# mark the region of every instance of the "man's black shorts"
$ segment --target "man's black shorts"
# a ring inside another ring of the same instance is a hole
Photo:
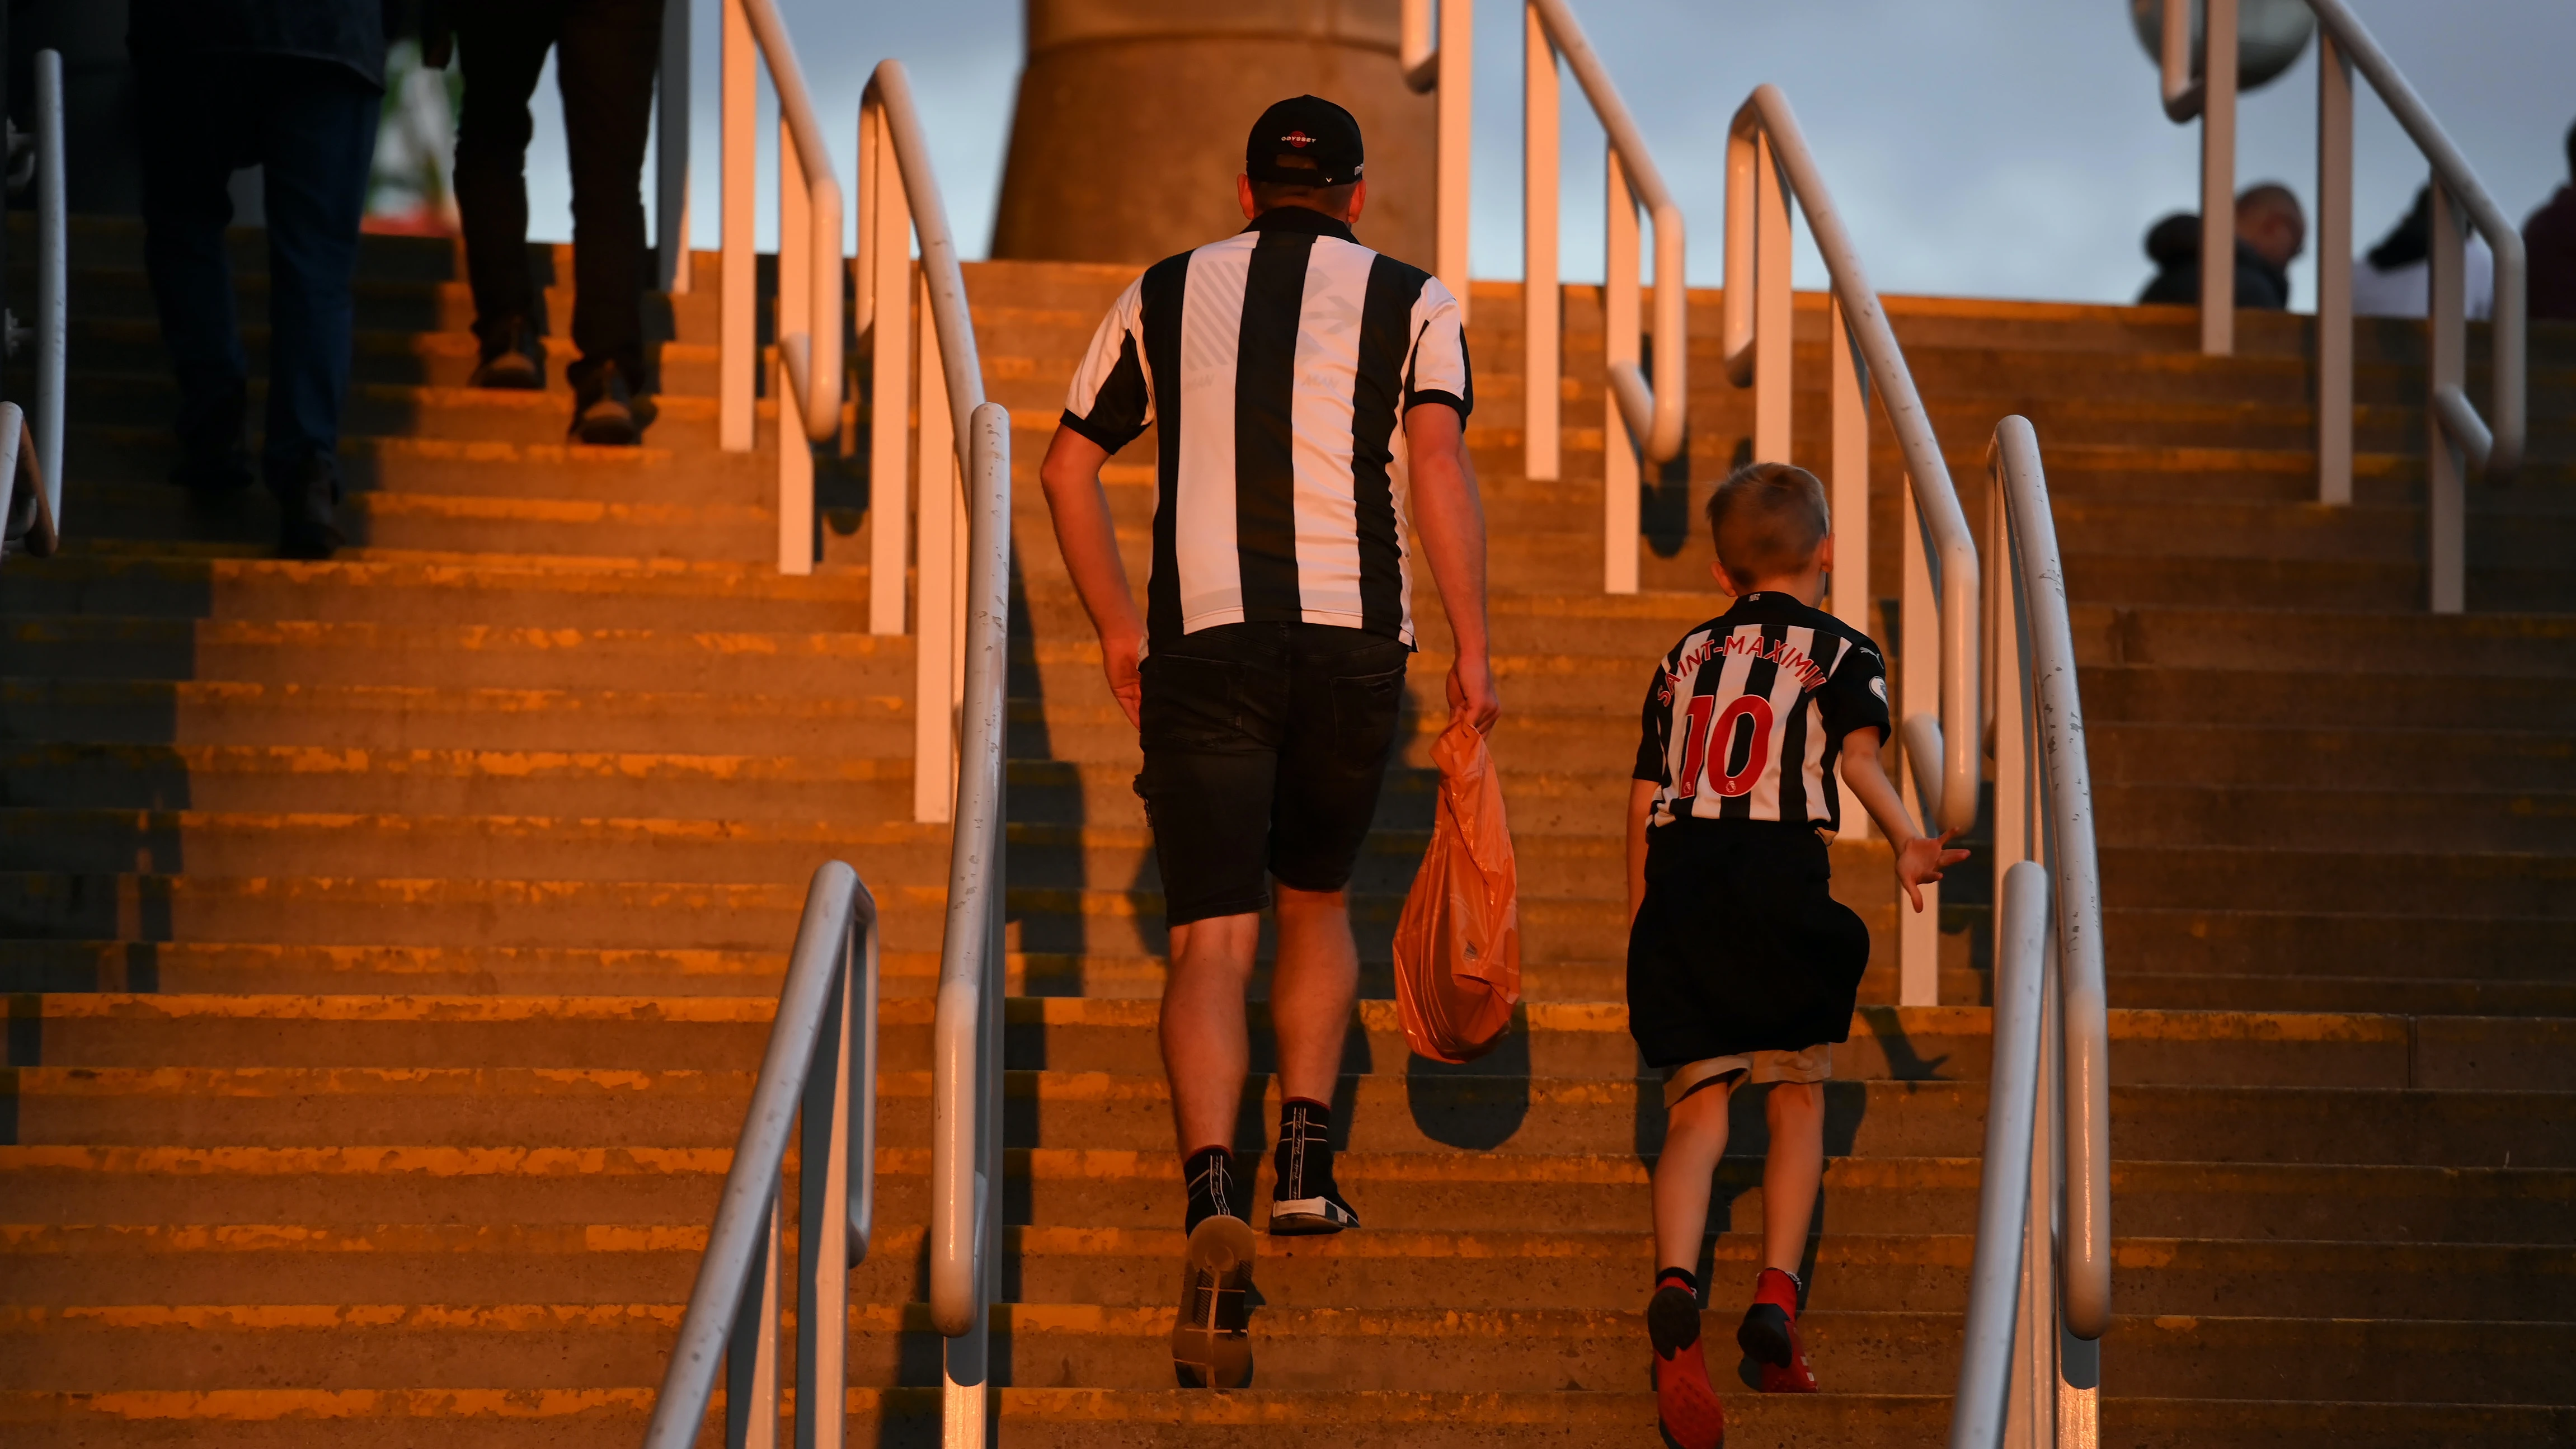
[[[1154,646],[1141,665],[1143,769],[1134,786],[1147,807],[1171,925],[1262,910],[1269,902],[1268,876],[1301,891],[1334,891],[1347,885],[1376,808],[1403,697],[1408,644],[1351,628],[1301,623],[1229,623]]]
[[[1794,822],[1687,819],[1648,831],[1647,890],[1629,942],[1627,989],[1631,1030],[1649,1066],[1661,1068],[1760,1050],[1794,1050],[1847,1040],[1858,987],[1870,953],[1867,926],[1830,895],[1828,848],[1810,825]]]

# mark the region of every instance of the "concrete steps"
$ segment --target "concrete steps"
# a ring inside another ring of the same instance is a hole
[[[929,1030],[947,831],[911,823],[912,641],[868,634],[864,480],[826,458],[826,563],[807,579],[775,575],[773,406],[750,455],[713,450],[714,269],[659,319],[664,413],[638,450],[566,447],[558,339],[544,393],[476,394],[452,246],[368,238],[346,472],[354,547],[326,566],[273,561],[264,495],[205,505],[166,485],[168,387],[131,225],[83,220],[74,295],[73,549],[0,572],[0,990],[13,993],[0,1084],[0,1437],[13,1444],[604,1446],[639,1436],[739,1126],[807,876],[827,856],[858,865],[886,919],[877,1245],[853,1280],[852,1444],[921,1444],[936,1434],[935,1345],[921,1305]],[[2113,1022],[2117,1322],[2105,1347],[2108,1444],[2554,1444],[2576,1436],[2565,1380],[2576,1239],[2576,825],[2576,431],[2542,406],[2519,486],[2470,490],[2472,616],[2422,616],[2421,328],[2362,322],[2356,506],[2316,508],[2303,320],[2247,315],[2241,357],[2200,359],[2188,309],[1888,300],[1971,517],[1983,517],[1982,438],[2008,409],[2039,426],[2069,566],[2104,861]],[[1525,1008],[1502,1049],[1462,1070],[1409,1060],[1391,1003],[1386,943],[1430,820],[1428,758],[1449,634],[1425,575],[1403,748],[1354,888],[1364,983],[1336,1098],[1359,1234],[1264,1243],[1256,1389],[1208,1397],[1164,1387],[1179,1182],[1152,1044],[1164,949],[1158,874],[1131,786],[1137,755],[1055,551],[1035,472],[1071,369],[1125,268],[970,264],[991,394],[1013,409],[1018,583],[1012,665],[1002,1432],[1012,1445],[1624,1443],[1651,1423],[1636,1321],[1660,1102],[1624,1030],[1618,818],[1647,661],[1718,608],[1692,519],[1750,427],[1750,396],[1721,381],[1713,293],[1693,295],[1690,483],[1650,487],[1640,596],[1598,594],[1602,383],[1598,292],[1568,289],[1563,481],[1522,478],[1517,287],[1476,285],[1480,406],[1469,434],[1494,530],[1495,621],[1509,721],[1493,741],[1522,860]],[[1896,1008],[1886,847],[1854,834],[1835,846],[1837,889],[1871,926],[1877,952],[1833,1087],[1809,1339],[1830,1393],[1799,1401],[1728,1395],[1744,1443],[1933,1445],[1945,1432],[1986,1102],[1986,882],[1976,861],[1947,887],[1939,1008]],[[1706,1253],[1720,1344],[1758,1244],[1760,1110],[1743,1102]],[[1824,448],[1824,311],[1798,297],[1796,452]],[[1131,569],[1141,578],[1155,482],[1146,438],[1105,473]],[[1874,423],[1872,596],[1898,596],[1893,444]],[[1275,1095],[1263,1005],[1240,1145],[1262,1159]],[[2576,328],[2534,327],[2534,398],[2576,383]],[[246,319],[262,315],[263,251],[236,235]]]

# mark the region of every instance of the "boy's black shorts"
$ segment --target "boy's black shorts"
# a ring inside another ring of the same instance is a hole
[[[1629,942],[1627,992],[1631,1031],[1650,1067],[1669,1068],[1716,1057],[1766,1050],[1800,1051],[1815,1044],[1845,1042],[1869,951],[1869,932],[1859,917],[1830,896],[1828,848],[1810,825],[1767,821],[1685,819],[1648,832],[1647,890]]]
[[[1298,622],[1221,624],[1154,647],[1140,667],[1142,771],[1134,781],[1152,829],[1170,925],[1261,910],[1270,902],[1269,876],[1300,890],[1331,891],[1346,887],[1374,816],[1404,695],[1408,645],[1399,639],[1343,627]]]

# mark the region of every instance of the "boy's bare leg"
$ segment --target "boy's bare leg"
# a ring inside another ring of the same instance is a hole
[[[1160,1041],[1173,1107],[1178,1150],[1185,1155],[1211,1146],[1230,1147],[1249,1060],[1245,1000],[1259,934],[1257,912],[1201,920],[1171,927],[1170,966],[1160,1016]]]
[[[1733,1083],[1703,1088],[1680,1101],[1670,1112],[1665,1139],[1653,1173],[1652,1194],[1658,1268],[1678,1267],[1695,1272],[1704,1240],[1715,1170],[1723,1154],[1729,1131],[1728,1105]]]
[[[1772,1085],[1766,1109],[1770,1139],[1763,1180],[1766,1265],[1796,1275],[1799,1271],[1823,1168],[1824,1093],[1822,1083],[1781,1082]]]
[[[1275,889],[1279,942],[1271,999],[1282,1097],[1330,1103],[1337,1081],[1356,994],[1358,963],[1345,892],[1307,892],[1280,884]]]

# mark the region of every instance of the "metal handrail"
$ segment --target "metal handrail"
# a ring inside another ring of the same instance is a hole
[[[720,96],[722,166],[717,439],[722,450],[747,453],[754,445],[757,309],[755,224],[757,72],[765,62],[778,100],[781,134],[776,322],[777,396],[779,402],[778,565],[782,574],[810,574],[816,558],[812,451],[791,441],[822,442],[838,435],[843,389],[841,191],[798,59],[773,0],[721,0],[723,42]],[[659,235],[675,253],[680,243],[680,224],[667,213],[686,192],[685,163],[666,150],[660,192],[664,216]],[[685,46],[665,37],[664,70],[685,69]],[[673,254],[663,264],[673,280],[686,275]]]
[[[1754,456],[1784,460],[1791,454],[1792,345],[1791,204],[1804,213],[1829,275],[1832,435],[1830,498],[1837,552],[1831,611],[1858,630],[1869,630],[1868,403],[1873,381],[1905,465],[1902,618],[1904,635],[1896,711],[1913,794],[1927,829],[1968,829],[1978,817],[1982,768],[1977,696],[1980,566],[1976,546],[1902,350],[1783,92],[1766,83],[1753,91],[1729,125],[1722,351],[1731,382],[1755,389]],[[1899,948],[1900,1000],[1910,1006],[1937,1001],[1938,916],[1902,912]]]
[[[1010,569],[1010,417],[1006,407],[986,400],[964,278],[904,66],[891,58],[878,65],[862,97],[859,139],[858,325],[871,336],[872,630],[900,634],[904,622],[906,427],[918,345],[919,502],[915,803],[917,821],[953,820],[949,895],[933,1028],[933,1122],[928,1260],[930,1318],[948,1339],[943,1410],[950,1445],[980,1444],[986,1419],[988,1329],[1000,1206],[1001,926],[1005,890],[1004,773]],[[917,276],[909,255],[912,236],[921,248]]]
[[[14,403],[0,402],[0,530],[5,530],[5,545],[37,557],[49,556],[59,548],[60,536],[47,486],[23,411]],[[24,503],[20,501],[18,486],[22,472],[28,481]]]
[[[2000,1449],[2007,1427],[2026,1247],[2038,1089],[2048,884],[2044,868],[2025,860],[2005,870],[1993,928],[1993,1050],[1973,1262],[1950,1438],[1951,1449]]]
[[[980,468],[972,454],[975,412],[986,404],[979,353],[959,257],[905,67],[891,58],[877,66],[863,93],[859,131],[859,235],[855,310],[859,332],[870,339],[871,632],[890,635],[905,633],[905,584],[911,571],[917,595],[914,817],[923,824],[951,820],[957,776],[958,718],[966,696],[969,648],[965,511],[971,507],[958,484]],[[918,466],[917,572],[905,530],[909,472]],[[906,449],[912,401],[918,402],[918,450]],[[909,259],[913,237],[921,249],[917,269]],[[1007,428],[1000,447],[1007,475]],[[937,365],[914,365],[936,353]]]
[[[0,553],[12,546],[32,556],[48,556],[59,548],[63,501],[63,448],[67,367],[67,219],[61,55],[47,48],[34,55],[33,182],[36,189],[36,291],[31,340],[35,349],[32,421],[15,404],[0,404],[0,536],[6,535]],[[29,488],[24,503],[16,495],[22,473]]]
[[[1561,470],[1558,389],[1546,383],[1560,371],[1558,232],[1559,56],[1572,73],[1606,133],[1607,172],[1605,275],[1605,591],[1636,592],[1637,457],[1658,465],[1678,456],[1684,446],[1687,414],[1687,290],[1685,221],[1615,83],[1565,0],[1524,0],[1524,44],[1525,410],[1525,473],[1534,480],[1555,480]],[[1431,46],[1430,0],[1404,0],[1400,63],[1413,89],[1441,91],[1439,219],[1443,279],[1464,302],[1465,271],[1468,3],[1443,0],[1438,47]],[[1641,363],[1644,327],[1638,303],[1642,258],[1636,216],[1642,202],[1653,230],[1655,266],[1651,382]]]
[[[797,57],[772,0],[733,0],[742,10],[768,64],[786,136],[791,143],[801,189],[781,185],[779,353],[808,438],[816,443],[834,437],[838,429],[842,381],[841,354],[841,194],[820,124],[816,119]],[[791,305],[790,278],[803,283],[802,307]],[[791,221],[802,211],[807,235],[799,238]],[[791,320],[802,320],[803,330],[790,331]]]
[[[2446,132],[2344,0],[2305,0],[2319,28],[2318,343],[2319,500],[2344,505],[2352,498],[2353,406],[2351,319],[2352,142],[2351,70],[2360,71],[2432,168],[2434,208],[2429,309],[2433,369],[2427,399],[2432,536],[2429,602],[2434,612],[2458,612],[2466,605],[2462,462],[2496,482],[2509,481],[2519,466],[2527,437],[2527,270],[2523,241]],[[2188,5],[2167,3],[2159,52],[2162,99],[2169,119],[2203,121],[2201,316],[2203,353],[2225,356],[2233,351],[2233,269],[2210,261],[2232,256],[2236,93],[2236,0],[2208,0],[2200,81],[2190,80]],[[2466,320],[2462,274],[2468,225],[2485,237],[2494,259],[2492,427],[2465,395]]]
[[[774,1442],[780,1406],[777,1351],[780,1188],[792,1121],[800,1126],[796,1404],[801,1445],[839,1449],[845,1420],[847,1274],[866,1256],[871,1232],[874,1181],[879,924],[875,899],[849,864],[828,860],[812,877],[767,1046],[678,1338],[645,1433],[644,1449],[685,1449],[695,1443],[712,1397],[720,1360],[727,1371],[727,1449]]]
[[[2072,627],[2037,439],[2028,420],[2010,415],[1999,422],[1988,449],[1991,542],[2007,557],[1983,595],[1995,771],[1996,924],[1994,1061],[1986,1154],[1966,1335],[1951,1442],[1954,1449],[1995,1449],[2016,1417],[2032,1425],[2032,1443],[2053,1443],[2060,1425],[2098,1421],[2099,1339],[2111,1322],[2108,1047],[2100,882]],[[2029,1400],[2011,1396],[2016,1380],[2030,1388]]]

